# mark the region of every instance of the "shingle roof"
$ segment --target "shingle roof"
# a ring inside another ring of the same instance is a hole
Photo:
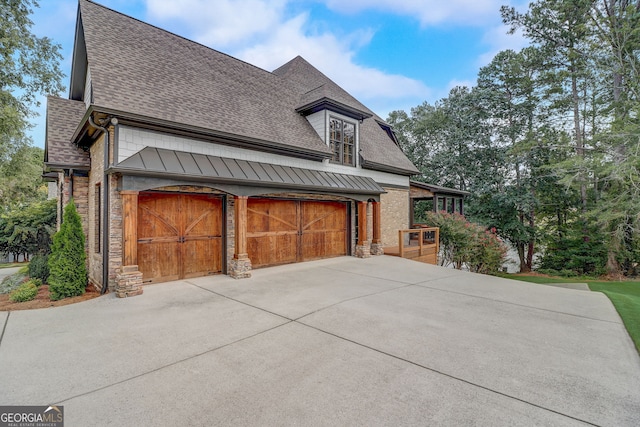
[[[117,165],[117,170],[150,174],[158,174],[164,177],[171,175],[200,179],[212,182],[223,182],[228,181],[234,183],[240,182],[256,186],[274,186],[315,191],[345,192],[360,194],[380,194],[385,191],[371,178],[291,167],[251,161],[150,147],[147,147]]]
[[[322,86],[321,94],[357,110],[374,114],[345,91],[304,60],[298,57],[271,73],[227,55],[86,0],[80,0],[80,13],[93,89],[93,103],[97,109],[103,108],[198,128],[220,134],[234,135],[276,146],[329,156],[331,152],[306,119],[295,111],[310,97],[309,92]],[[418,171],[373,119],[366,119],[361,134],[362,157],[370,164],[387,165],[407,173]]]
[[[93,103],[97,106],[226,133],[328,154],[330,151],[304,117],[296,113],[292,107],[297,103],[298,95],[282,83],[281,79],[269,72],[204,46],[88,1],[80,0],[80,9],[89,65],[93,86]]]
[[[300,94],[300,104],[308,104],[313,98],[328,97],[357,110],[363,111],[372,114],[371,118],[364,119],[360,127],[360,141],[361,155],[367,167],[375,168],[379,165],[414,173],[419,172],[394,142],[389,137],[387,133],[380,127],[376,121],[384,122],[382,119],[301,57],[299,56],[272,72],[288,81]]]
[[[47,101],[46,133],[45,144],[45,164],[50,165],[64,165],[70,167],[79,167],[86,168],[90,167],[90,162],[89,153],[80,149],[71,142],[71,138],[86,111],[86,106],[83,102],[60,98],[53,96],[48,96]]]

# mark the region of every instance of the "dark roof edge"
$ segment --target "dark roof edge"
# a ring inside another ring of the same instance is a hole
[[[228,184],[233,184],[242,186],[273,187],[276,185],[284,189],[301,190],[299,189],[314,191],[330,191],[336,193],[363,194],[378,195],[384,193],[384,191],[360,189],[305,185],[286,183],[276,183],[269,181],[243,180],[240,181],[236,178],[210,177],[177,173],[157,171],[151,171],[134,168],[116,166],[106,169],[107,174],[118,173],[135,176],[159,178],[170,178],[200,182]]]
[[[429,184],[417,181],[410,180],[410,185],[413,186],[431,191],[435,193],[446,193],[464,195],[470,195],[471,193],[467,191],[461,190]]]
[[[56,170],[74,169],[75,170],[89,171],[91,170],[90,166],[73,164],[65,164],[48,162],[44,162],[44,165],[46,169],[51,171]]]
[[[366,169],[376,170],[378,171],[387,172],[400,175],[410,176],[415,175],[420,172],[416,170],[410,170],[391,166],[373,162],[362,159],[361,166]]]
[[[227,145],[305,159],[320,161],[331,157],[331,153],[305,149],[254,138],[213,131],[203,128],[144,116],[92,105],[88,109],[72,137],[72,141],[76,141],[89,117],[94,112],[116,116],[120,124],[143,128],[198,139],[202,139]]]
[[[351,107],[340,102],[327,97],[323,97],[319,99],[306,104],[295,109],[295,111],[301,114],[307,115],[325,109],[327,109],[346,116],[359,120],[363,120],[374,116],[371,113]]]

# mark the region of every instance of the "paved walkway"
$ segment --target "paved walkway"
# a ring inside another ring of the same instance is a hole
[[[147,286],[142,296],[121,300],[109,295],[74,305],[32,311],[0,312],[0,328],[5,328],[0,343],[0,404],[64,404],[66,426],[123,425],[430,425],[573,425],[640,426],[640,359],[610,301],[602,294],[519,282],[451,270],[393,257],[377,257],[364,260],[347,257],[253,271],[254,278],[237,281],[222,275]]]

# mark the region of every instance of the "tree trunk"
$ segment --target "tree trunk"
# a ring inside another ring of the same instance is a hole
[[[522,243],[517,243],[516,246],[520,263],[520,272],[522,273],[527,272],[526,267],[525,257],[524,244]]]

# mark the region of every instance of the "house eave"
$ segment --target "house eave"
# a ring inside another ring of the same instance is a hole
[[[368,169],[391,173],[399,175],[410,176],[418,174],[420,172],[417,170],[410,170],[382,164],[369,161],[362,159],[361,165],[364,169]]]
[[[324,97],[306,104],[295,109],[295,111],[303,115],[308,115],[326,109],[360,121],[373,116],[371,113],[354,108],[347,105],[326,97]]]
[[[82,132],[87,126],[88,117],[95,113],[116,117],[120,124],[182,136],[203,140],[236,147],[249,149],[303,159],[318,161],[332,158],[328,148],[324,151],[304,149],[269,141],[233,134],[208,129],[130,113],[113,109],[93,105],[90,106],[73,136],[72,140],[77,141]]]

